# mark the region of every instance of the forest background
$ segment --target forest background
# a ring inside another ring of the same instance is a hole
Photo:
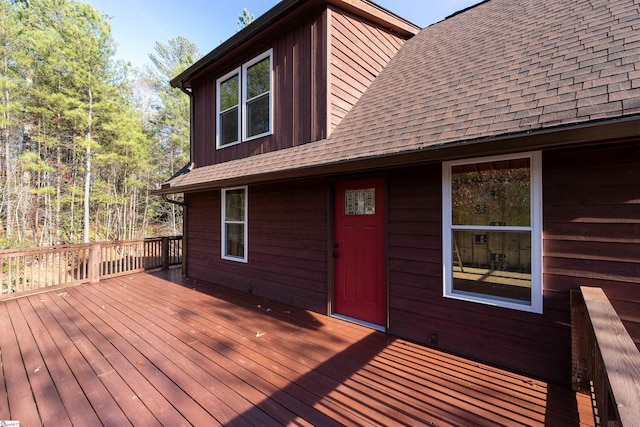
[[[114,59],[115,48],[108,19],[91,5],[72,0],[0,0],[0,249],[30,246],[46,246],[81,242],[134,239],[143,237],[181,234],[181,208],[149,193],[159,183],[164,182],[189,161],[189,98],[169,85],[169,80],[195,62],[201,55],[196,45],[181,36],[156,45],[155,50],[149,54],[151,65],[144,70],[135,70],[128,64]],[[253,17],[244,9],[239,16],[238,29],[250,23]]]

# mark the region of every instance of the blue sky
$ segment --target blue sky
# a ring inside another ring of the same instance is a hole
[[[279,0],[245,0],[241,2],[228,0],[85,0],[101,12],[109,16],[112,28],[112,34],[118,46],[116,58],[129,61],[138,69],[148,62],[148,55],[154,52],[155,42],[166,43],[169,39],[182,36],[197,44],[203,56],[209,52],[236,32],[238,15],[245,6],[256,18],[277,4]],[[455,12],[480,2],[479,0],[376,0],[377,4],[422,27],[432,24]]]

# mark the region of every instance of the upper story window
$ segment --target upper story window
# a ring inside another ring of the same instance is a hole
[[[443,243],[444,295],[448,297],[537,313],[542,313],[542,203],[541,156],[538,152],[443,163]]]
[[[269,50],[222,77],[217,80],[217,149],[270,134],[273,127],[272,66],[272,50]]]

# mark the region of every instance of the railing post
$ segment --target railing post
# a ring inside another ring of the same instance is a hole
[[[90,284],[95,284],[99,282],[100,278],[101,251],[101,246],[98,242],[90,246],[89,256],[88,263],[88,276]]]
[[[162,250],[161,248],[162,256],[161,260],[162,268],[162,269],[166,270],[169,269],[170,262],[169,245],[169,238],[167,237],[162,237]]]
[[[575,392],[589,393],[589,380],[593,374],[590,364],[591,360],[590,354],[592,350],[591,336],[589,320],[587,316],[585,304],[580,290],[571,290],[570,294],[571,316],[572,371],[572,387]]]

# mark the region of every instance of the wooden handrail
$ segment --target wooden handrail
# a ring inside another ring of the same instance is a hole
[[[591,393],[595,401],[596,415],[601,426],[640,426],[640,353],[610,302],[601,288],[581,287],[579,291],[575,290],[571,292],[572,355],[572,379],[574,390]]]
[[[181,263],[182,255],[182,236],[170,236],[134,240],[57,246],[51,247],[4,250],[0,251],[0,298],[39,291],[47,287],[73,285],[83,283],[95,283],[104,278],[113,277],[158,268],[164,268]]]

